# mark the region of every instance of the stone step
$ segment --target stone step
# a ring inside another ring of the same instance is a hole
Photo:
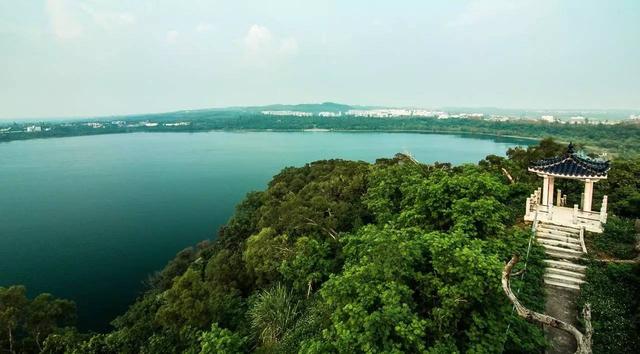
[[[544,230],[537,230],[535,235],[547,235],[556,237],[561,238],[566,238],[578,240],[580,239],[580,235],[578,234],[559,233],[554,231]]]
[[[556,260],[545,259],[544,262],[548,265],[546,266],[551,267],[557,269],[563,269],[581,273],[585,274],[587,266],[582,265],[571,262],[562,261]]]
[[[543,223],[539,223],[538,225],[538,229],[544,229],[570,233],[578,233],[578,235],[580,231],[579,227],[575,227],[556,225],[557,224]]]
[[[560,283],[562,282],[557,282],[552,280],[548,280],[545,278],[544,280],[545,284],[558,287],[570,289],[575,290],[580,290],[580,286],[579,285]]]
[[[552,239],[542,238],[538,237],[537,240],[540,244],[558,247],[580,251],[582,251],[582,248],[580,244],[573,243],[569,242],[565,242],[557,240]]]
[[[570,254],[580,257],[584,253],[580,250],[575,250],[567,248],[560,247],[544,244],[542,244],[546,251],[558,252]]]
[[[549,267],[548,267],[545,274],[557,274],[582,280],[584,280],[585,276],[585,274],[568,270]]]
[[[559,235],[566,235],[568,236],[579,235],[580,232],[579,229],[566,230],[554,228],[555,227],[550,227],[538,226],[537,231],[542,232],[551,233]]]
[[[537,232],[536,235],[538,237],[552,239],[567,242],[573,243],[580,244],[579,236],[569,236],[559,235],[542,232]]]
[[[582,259],[581,255],[570,254],[566,252],[560,252],[556,251],[546,250],[545,253],[550,257],[556,260],[562,260],[573,261]]]
[[[582,279],[576,278],[571,276],[567,276],[559,274],[551,273],[545,273],[543,278],[556,282],[580,285],[579,284],[585,283],[586,282]]]

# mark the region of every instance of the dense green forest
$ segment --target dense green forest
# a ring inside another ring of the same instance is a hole
[[[480,134],[495,136],[513,136],[540,139],[551,136],[562,141],[579,141],[593,149],[604,150],[618,155],[629,156],[640,153],[640,124],[630,122],[613,125],[574,125],[525,120],[514,120],[503,122],[469,119],[401,118],[377,118],[346,116],[330,118],[324,117],[265,116],[258,113],[227,110],[218,111],[189,111],[127,117],[132,122],[150,120],[157,122],[172,122],[187,121],[191,124],[184,126],[165,126],[161,124],[153,127],[140,126],[130,127],[109,124],[97,129],[80,124],[58,123],[42,123],[43,131],[34,133],[18,132],[24,125],[14,124],[16,132],[0,134],[0,142],[5,141],[40,138],[136,132],[193,132],[215,130],[263,130],[294,131],[313,128],[347,131],[408,131],[433,133]]]
[[[532,147],[509,149],[506,157],[490,156],[476,164],[454,166],[444,163],[420,164],[401,154],[371,163],[339,160],[316,161],[299,168],[286,168],[273,178],[265,191],[249,193],[215,239],[181,251],[163,270],[149,277],[146,290],[128,310],[112,322],[113,329],[107,333],[81,333],[73,327],[74,304],[43,295],[29,301],[22,287],[0,288],[0,349],[11,352],[82,353],[378,353],[456,353],[541,353],[546,345],[541,328],[516,316],[501,289],[500,273],[514,252],[525,256],[532,232],[522,221],[525,198],[539,185],[536,176],[525,171],[531,161],[564,153],[566,146],[547,139]],[[594,260],[580,301],[593,304],[594,352],[631,352],[637,347],[640,324],[640,270],[637,264],[605,264]],[[612,217],[602,238],[589,237],[589,244],[597,255],[612,258],[635,258],[635,219],[640,218],[640,157],[614,159],[608,179],[597,186],[595,200],[607,193]],[[534,243],[526,260],[527,271],[512,280],[512,286],[525,306],[541,312],[544,302],[542,248]],[[579,196],[581,185],[562,180],[557,187]]]

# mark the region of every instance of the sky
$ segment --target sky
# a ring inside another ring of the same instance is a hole
[[[308,103],[329,101],[351,104],[434,108],[447,106],[555,109],[565,108],[600,109],[640,109],[640,1],[545,0],[437,1],[337,1],[93,0],[0,0],[0,119],[82,117],[157,112],[225,106]]]

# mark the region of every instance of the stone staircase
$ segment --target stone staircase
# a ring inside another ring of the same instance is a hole
[[[537,240],[545,249],[548,259],[545,260],[547,266],[544,277],[544,281],[546,285],[575,290],[580,290],[580,285],[584,282],[586,267],[575,262],[583,257],[584,253],[580,239],[580,229],[566,226],[560,226],[540,221],[537,226],[536,231],[536,236]]]

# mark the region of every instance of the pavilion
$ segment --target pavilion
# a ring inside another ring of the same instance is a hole
[[[593,188],[595,183],[606,178],[610,167],[610,162],[604,160],[591,158],[581,153],[576,152],[572,143],[570,143],[566,152],[561,156],[536,161],[529,165],[528,171],[534,173],[543,178],[543,186],[535,191],[526,202],[525,220],[533,222],[535,218],[546,223],[576,228],[583,228],[588,231],[599,233],[603,231],[603,225],[606,221],[607,215],[607,196],[603,197],[600,212],[592,211]],[[584,182],[584,192],[581,199],[581,208],[576,204],[571,208],[566,206],[566,195],[563,196],[561,190],[557,191],[554,205],[554,181],[557,178],[572,179]]]

